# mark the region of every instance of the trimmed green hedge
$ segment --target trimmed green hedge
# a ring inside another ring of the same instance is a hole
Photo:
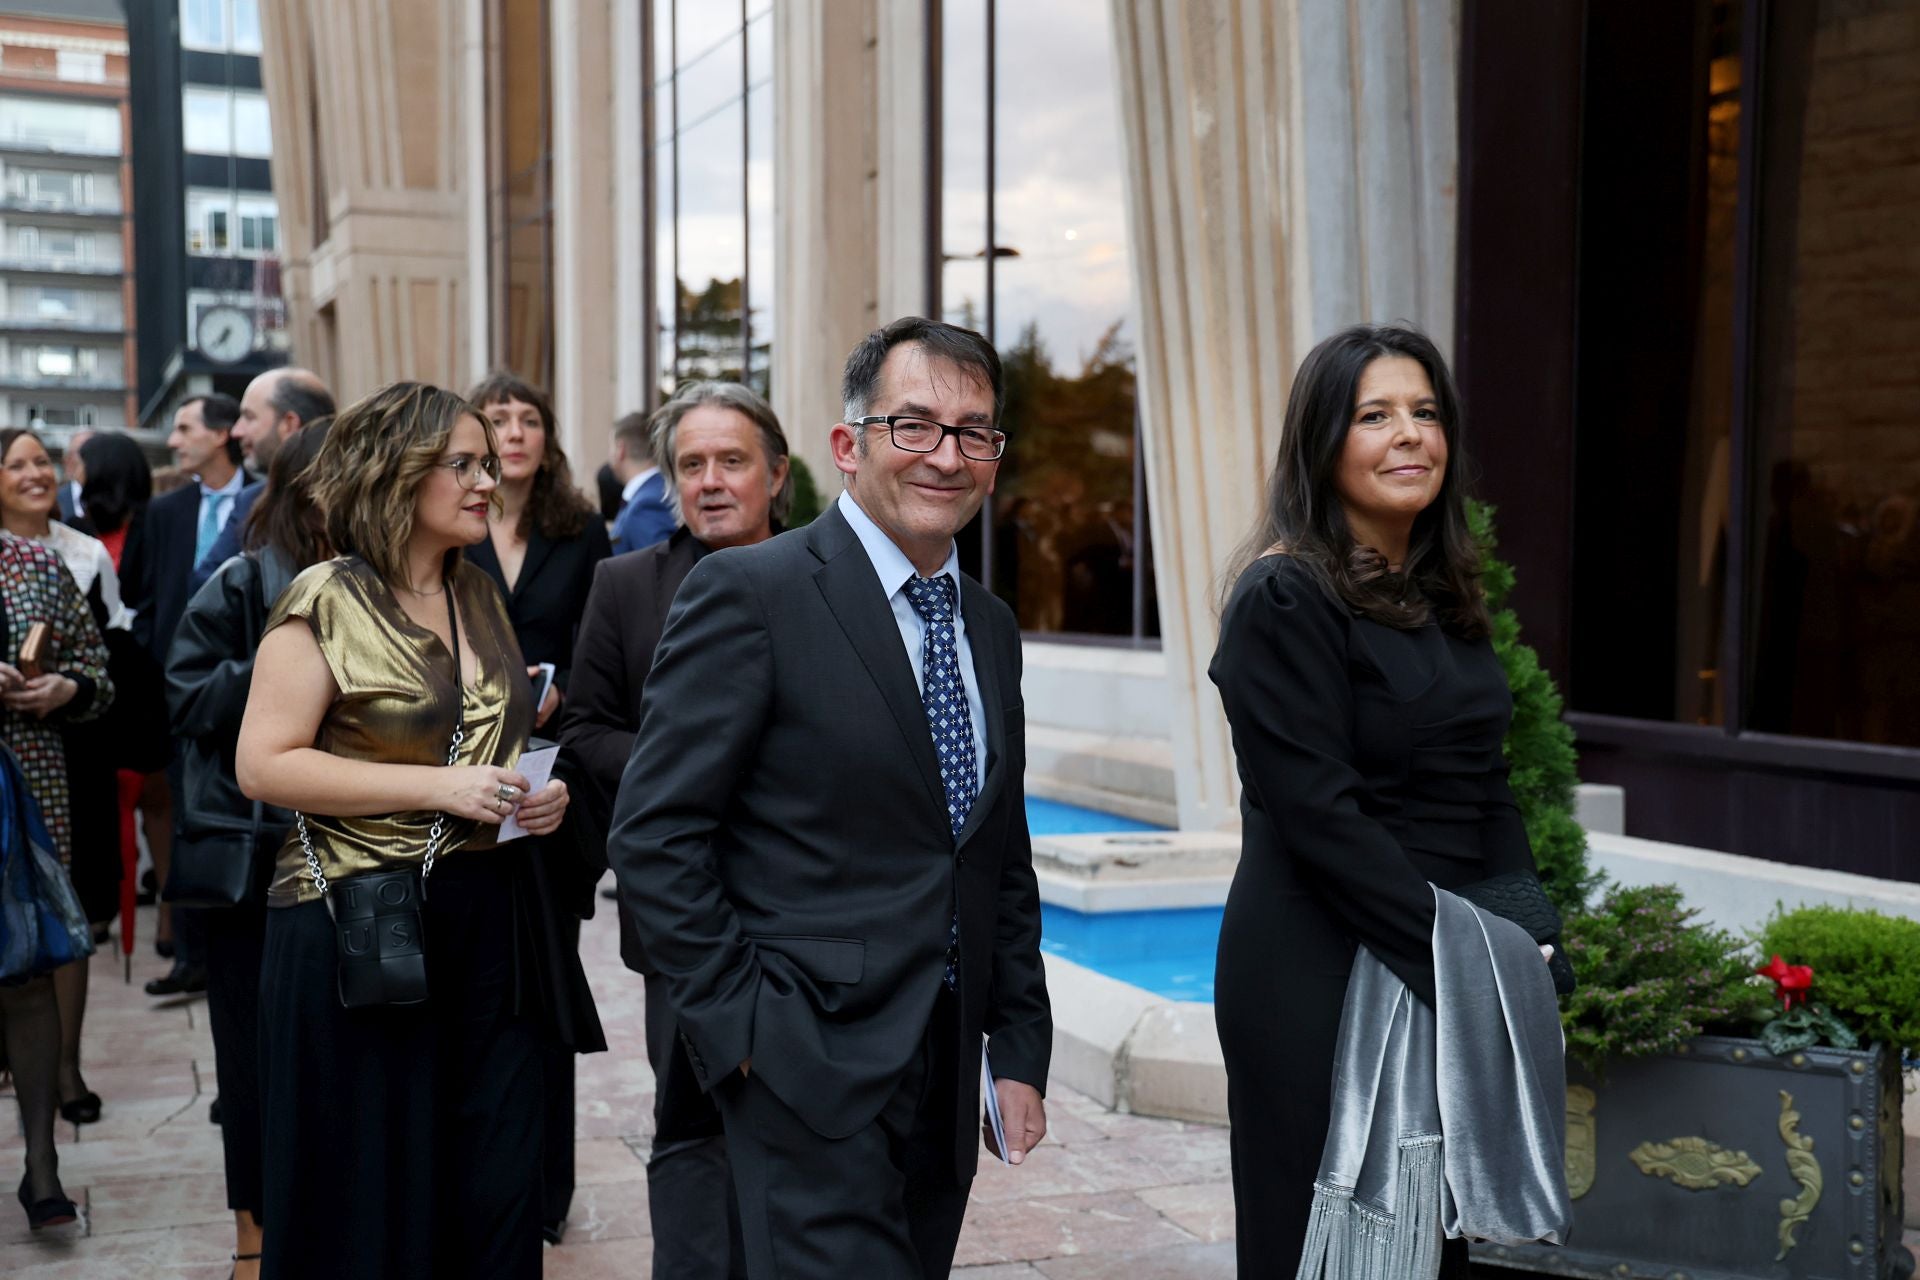
[[[1516,581],[1513,569],[1495,556],[1494,508],[1481,502],[1469,506],[1469,524],[1482,553],[1482,575],[1492,626],[1492,642],[1505,670],[1514,700],[1514,717],[1504,748],[1511,770],[1510,777],[1545,890],[1566,918],[1580,911],[1597,885],[1588,865],[1586,834],[1574,819],[1577,778],[1573,731],[1563,718],[1564,702],[1550,674],[1540,665],[1537,653],[1520,639],[1519,619],[1505,603]]]

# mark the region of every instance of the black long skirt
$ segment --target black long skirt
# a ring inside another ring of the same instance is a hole
[[[1216,1021],[1226,1069],[1239,1280],[1292,1280],[1297,1271],[1308,1227],[1313,1190],[1331,1118],[1333,1068],[1341,1014],[1357,945],[1314,895],[1290,884],[1277,858],[1244,856],[1236,873],[1223,918],[1216,968]],[[1472,1274],[1465,1241],[1446,1241],[1442,1249],[1441,1280],[1459,1280]]]
[[[543,1100],[540,1046],[532,1024],[513,1013],[512,850],[459,853],[438,864],[427,887],[424,916],[430,995],[423,1005],[345,1010],[336,992],[337,961],[330,917],[323,902],[270,910],[262,982],[265,1250],[262,1274],[271,1280],[401,1276],[450,1280],[531,1280],[542,1273],[540,1206]]]

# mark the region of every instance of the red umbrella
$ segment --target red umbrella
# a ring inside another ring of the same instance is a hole
[[[121,945],[123,956],[124,982],[131,983],[131,958],[134,948],[135,917],[138,886],[138,845],[134,812],[143,786],[144,776],[132,770],[117,770],[120,817],[120,835],[122,870],[120,889]]]

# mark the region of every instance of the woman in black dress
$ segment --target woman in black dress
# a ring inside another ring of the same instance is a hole
[[[1229,719],[1242,787],[1243,849],[1224,914],[1217,958],[1216,1017],[1228,1074],[1240,1276],[1292,1278],[1299,1262],[1330,1112],[1332,1066],[1346,986],[1358,945],[1365,945],[1429,1007],[1434,1002],[1432,885],[1452,889],[1534,864],[1502,752],[1512,698],[1490,643],[1475,546],[1466,522],[1458,397],[1443,359],[1427,337],[1401,326],[1355,326],[1320,343],[1302,363],[1289,397],[1279,455],[1261,523],[1242,551],[1210,671]],[[1447,1241],[1440,1274],[1466,1275],[1465,1241]]]
[[[469,561],[489,575],[499,589],[526,662],[554,666],[554,678],[535,714],[534,733],[558,738],[558,713],[572,672],[574,643],[598,563],[612,554],[608,534],[592,503],[575,486],[549,399],[537,388],[509,372],[496,372],[470,391],[467,398],[487,417],[498,441],[501,462],[500,499],[490,517],[488,538],[468,551]],[[562,1236],[574,1188],[575,1051],[591,1051],[593,1044],[553,1043],[546,1052],[547,1110],[543,1221],[544,1237],[557,1244]],[[544,947],[577,954],[581,920],[592,915],[596,877],[560,838],[539,849],[541,880],[529,896],[543,916]]]

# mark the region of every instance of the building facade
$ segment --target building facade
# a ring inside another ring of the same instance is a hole
[[[286,360],[287,320],[281,285],[281,227],[273,183],[271,114],[262,84],[260,0],[165,0],[126,5],[132,76],[134,177],[141,194],[141,215],[134,223],[143,284],[137,313],[139,422],[163,435],[180,400],[211,390],[238,396],[253,376]]]
[[[0,424],[34,428],[56,453],[76,429],[125,427],[135,420],[133,381],[134,258],[128,219],[131,179],[128,157],[127,46],[123,21],[113,0],[19,3],[0,3]]]
[[[1521,618],[1568,690],[1593,778],[1626,781],[1630,831],[1774,858],[1912,878],[1898,854],[1920,798],[1913,675],[1890,666],[1915,618],[1913,428],[1895,421],[1912,363],[1912,235],[1894,235],[1913,194],[1917,0],[1634,0],[1617,5],[1510,6],[1479,0],[1062,0],[1020,7],[990,0],[290,0],[267,11],[266,53],[295,348],[351,397],[399,375],[463,384],[501,364],[550,384],[577,464],[598,463],[611,421],[693,377],[737,377],[766,391],[825,491],[843,356],[869,328],[903,313],[942,315],[988,333],[1007,361],[1012,449],[990,507],[960,541],[965,564],[1013,606],[1028,637],[1029,756],[1040,788],[1203,829],[1237,819],[1234,760],[1206,671],[1222,577],[1259,504],[1293,370],[1316,339],[1355,320],[1412,320],[1457,356],[1484,482],[1522,576]],[[1636,23],[1658,26],[1660,59],[1636,55]]]

